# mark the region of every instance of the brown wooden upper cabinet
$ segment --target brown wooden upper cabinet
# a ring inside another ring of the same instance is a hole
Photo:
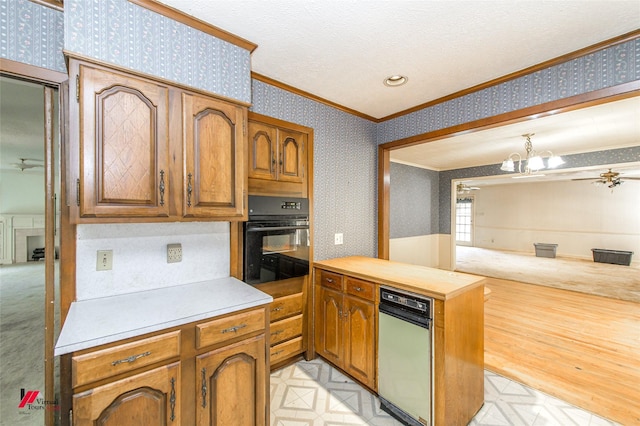
[[[213,217],[218,216],[243,217],[243,160],[244,151],[243,125],[244,115],[243,108],[207,97],[182,93],[185,164],[184,171],[186,178],[184,182],[183,213],[184,217]]]
[[[97,217],[114,216],[139,217],[169,217],[168,195],[169,191],[169,136],[168,132],[169,116],[169,90],[167,86],[82,64],[79,68],[78,95],[80,124],[80,174],[77,184],[79,191],[78,198],[81,216]]]
[[[69,154],[70,172],[67,183],[70,190],[69,204],[77,206],[75,218],[78,222],[169,221],[197,219],[224,220],[242,220],[246,218],[245,200],[246,176],[246,107],[138,76],[70,58],[70,78],[76,78],[76,99],[70,99]]]
[[[308,149],[309,129],[308,128],[254,113],[250,113],[249,120],[249,193],[257,195],[279,195],[303,197],[307,197],[308,155]]]

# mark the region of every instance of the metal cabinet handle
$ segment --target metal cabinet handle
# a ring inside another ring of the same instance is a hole
[[[187,206],[190,207],[191,207],[191,197],[193,188],[192,187],[192,173],[189,173],[188,175],[187,190]]]
[[[247,325],[245,324],[239,324],[241,325],[231,327],[226,329],[221,330],[221,333],[236,332],[240,329],[247,327]]]
[[[151,351],[148,351],[143,353],[135,355],[130,356],[126,358],[118,360],[111,362],[112,366],[116,366],[123,363],[131,363],[137,360],[137,359],[151,355]]]
[[[171,383],[170,404],[171,413],[170,416],[170,420],[173,422],[175,419],[175,409],[176,401],[175,382],[175,378],[172,377],[170,383]]]
[[[363,289],[361,287],[357,287],[354,289],[358,292],[361,292]]]
[[[206,368],[202,368],[201,372],[202,382],[201,388],[202,400],[202,408],[206,408],[207,385],[206,382]]]
[[[276,308],[274,308],[270,311],[275,312],[276,312],[280,311],[284,309],[284,307],[280,306]]]
[[[276,336],[284,332],[284,330],[278,330],[276,331],[271,333],[271,336]]]
[[[333,283],[334,281],[334,280],[330,278],[326,278],[326,281],[329,283]]]
[[[271,355],[274,356],[278,355],[283,352],[284,352],[284,350],[280,350],[275,352]]]
[[[160,170],[160,181],[159,185],[160,199],[160,206],[164,206],[164,199],[165,189],[164,174],[165,174],[164,170]]]

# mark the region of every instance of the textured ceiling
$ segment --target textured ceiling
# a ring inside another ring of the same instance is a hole
[[[252,53],[252,71],[375,118],[387,116],[638,29],[640,21],[639,0],[621,1],[539,1],[488,0],[483,1],[365,0],[215,0],[159,0],[168,5],[257,44],[258,48]],[[394,74],[406,75],[410,79],[406,85],[393,88],[383,86],[383,79]]]

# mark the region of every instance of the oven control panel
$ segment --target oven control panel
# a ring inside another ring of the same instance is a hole
[[[281,205],[281,209],[290,209],[301,210],[301,204],[300,202],[288,201],[283,201]]]

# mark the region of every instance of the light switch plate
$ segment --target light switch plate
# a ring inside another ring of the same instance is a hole
[[[97,250],[97,259],[96,270],[99,271],[112,270],[113,254],[113,250]]]
[[[343,233],[336,233],[334,237],[335,239],[335,245],[342,245],[343,243]]]
[[[182,260],[182,248],[180,243],[176,243],[174,244],[168,244],[167,247],[167,263],[174,263],[181,262]]]

